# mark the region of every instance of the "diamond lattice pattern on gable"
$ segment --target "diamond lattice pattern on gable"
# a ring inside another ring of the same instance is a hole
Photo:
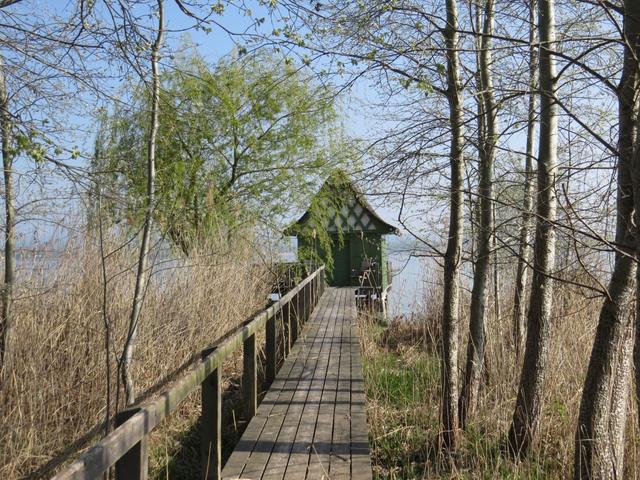
[[[374,230],[373,220],[367,210],[354,198],[352,198],[341,208],[340,212],[336,215],[333,223],[336,228],[345,228],[349,230],[362,231]]]

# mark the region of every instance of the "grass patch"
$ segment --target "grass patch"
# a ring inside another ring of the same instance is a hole
[[[370,428],[370,443],[375,479],[424,479],[535,479],[566,478],[566,472],[556,457],[541,449],[525,462],[515,463],[501,454],[506,425],[490,421],[474,421],[468,428],[453,467],[441,454],[438,444],[439,430],[440,360],[426,337],[421,335],[424,326],[411,324],[384,326],[364,319],[366,327],[361,329],[364,374],[367,397],[367,411]],[[408,329],[415,329],[414,335],[409,333]]]

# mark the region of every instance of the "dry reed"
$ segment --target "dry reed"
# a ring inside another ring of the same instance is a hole
[[[542,420],[540,440],[526,461],[516,465],[500,453],[513,412],[521,365],[516,359],[512,341],[511,298],[501,298],[501,318],[496,320],[493,308],[488,312],[487,339],[487,372],[476,412],[472,418],[453,472],[439,454],[438,443],[440,393],[437,348],[439,336],[441,290],[434,286],[426,292],[425,311],[414,320],[398,319],[386,327],[371,328],[371,319],[362,319],[370,327],[361,329],[364,353],[370,435],[376,475],[380,478],[507,478],[563,479],[572,475],[574,436],[580,399],[601,302],[567,285],[558,284],[555,291],[555,314],[549,360],[544,416]],[[625,459],[625,479],[640,479],[640,444],[635,403],[629,399],[629,409]],[[460,367],[464,366],[464,360],[468,314],[465,310],[462,325]],[[429,285],[437,285],[437,272],[432,280]],[[507,283],[501,290],[505,293],[511,291]],[[469,305],[466,297],[462,305]]]
[[[10,377],[0,388],[0,478],[22,478],[51,473],[47,465],[54,465],[60,454],[75,455],[86,433],[94,433],[94,439],[103,431],[107,410],[107,368],[105,346],[105,318],[108,323],[110,335],[109,352],[110,416],[116,409],[117,361],[123,345],[132,298],[136,253],[133,245],[123,246],[123,239],[114,235],[106,241],[105,252],[114,252],[106,259],[107,295],[103,304],[102,264],[98,241],[86,237],[69,240],[54,260],[35,254],[21,263],[29,266],[21,273],[19,291],[15,304],[14,367]],[[188,260],[175,260],[166,251],[156,250],[153,273],[146,294],[134,356],[134,375],[139,396],[180,367],[186,365],[193,355],[265,305],[267,295],[264,270],[254,265],[250,245],[238,240],[230,242],[225,238],[193,253]],[[179,417],[197,414],[187,403],[172,423],[183,426],[192,421]],[[156,440],[161,445],[167,440],[161,438]]]

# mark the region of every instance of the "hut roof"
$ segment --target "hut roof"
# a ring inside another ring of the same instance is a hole
[[[339,190],[347,190],[346,204],[338,211],[326,229],[331,232],[340,229],[353,232],[365,232],[400,235],[400,230],[380,217],[368,201],[365,195],[355,183],[343,174],[337,174],[329,177],[315,196],[330,196]],[[285,230],[285,235],[295,235],[295,226],[305,224],[308,220],[310,214],[307,210],[297,221]]]

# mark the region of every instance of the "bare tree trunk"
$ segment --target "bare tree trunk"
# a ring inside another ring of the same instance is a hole
[[[537,0],[532,0],[530,6],[530,34],[529,38],[530,48],[529,62],[530,72],[529,89],[528,120],[525,159],[525,168],[522,221],[520,232],[518,262],[515,283],[513,321],[514,344],[517,358],[521,356],[526,335],[525,320],[526,311],[525,295],[528,273],[528,265],[531,252],[529,245],[531,238],[531,225],[534,187],[533,174],[534,145],[536,132],[536,103],[538,83],[538,71],[537,34],[536,30],[537,18]]]
[[[619,129],[617,179],[617,220],[615,242],[625,250],[616,253],[614,268],[608,287],[608,293],[601,310],[582,395],[575,440],[574,479],[607,479],[622,478],[627,404],[630,379],[632,332],[633,327],[629,305],[631,300],[636,270],[633,245],[634,239],[633,213],[634,207],[633,160],[634,142],[636,137],[637,97],[639,83],[638,64],[633,50],[640,37],[640,4],[633,0],[627,0],[625,4],[624,33],[627,43],[624,55],[623,71],[618,92]]]
[[[626,331],[623,335],[624,339],[623,344],[616,367],[616,373],[613,383],[611,410],[609,421],[609,430],[611,433],[613,460],[615,465],[620,466],[616,470],[616,478],[623,478],[623,474],[627,417],[627,410],[629,406],[630,394],[632,380],[633,356],[633,343],[635,326],[632,315],[630,313],[625,319]]]
[[[442,321],[441,373],[442,395],[441,415],[443,444],[446,449],[453,450],[457,447],[460,431],[458,413],[458,360],[459,342],[458,338],[459,320],[460,272],[462,245],[464,230],[463,218],[464,208],[463,185],[464,167],[463,146],[464,142],[463,127],[463,106],[462,89],[459,76],[458,25],[457,0],[446,0],[447,24],[444,32],[447,51],[447,69],[448,83],[447,96],[450,113],[451,139],[450,150],[451,174],[451,206],[447,247],[444,260],[444,299]]]
[[[13,323],[12,312],[12,305],[13,289],[15,281],[16,258],[15,247],[15,198],[13,182],[13,156],[11,144],[12,140],[12,121],[9,109],[9,97],[6,84],[4,66],[0,59],[0,121],[1,147],[3,163],[5,212],[5,239],[4,252],[5,260],[4,283],[2,291],[2,301],[0,319],[0,367],[1,377],[7,374],[11,367],[11,348]]]
[[[151,55],[152,75],[152,97],[150,127],[150,131],[147,148],[148,152],[147,165],[147,202],[136,279],[133,303],[129,323],[127,337],[121,360],[121,370],[122,380],[125,390],[126,404],[131,406],[135,401],[135,383],[131,373],[131,367],[133,356],[133,352],[138,331],[138,326],[147,280],[147,273],[155,198],[155,176],[156,142],[158,126],[158,115],[160,91],[160,82],[158,64],[160,50],[164,34],[164,19],[163,0],[158,0],[158,26],[157,35],[152,47]]]
[[[492,245],[491,249],[493,254],[493,276],[494,298],[494,316],[496,324],[499,325],[501,318],[500,282],[500,274],[498,256],[499,252],[498,248],[496,224],[496,206],[494,202],[492,209],[492,215],[494,231],[492,237]]]
[[[638,223],[640,219],[640,120],[639,112],[640,78],[640,4],[631,0],[625,0],[624,5],[625,22],[629,22],[628,32],[625,28],[625,50],[629,50],[630,62],[634,62],[636,81],[634,90],[636,127],[633,160],[634,216],[636,251],[636,261],[640,256],[640,228]],[[640,268],[636,268],[635,323],[633,361],[635,373],[635,400],[640,403]],[[637,408],[638,415],[640,419],[640,408]]]
[[[485,345],[485,322],[491,258],[491,242],[493,231],[492,197],[493,193],[493,169],[495,154],[495,145],[498,135],[496,114],[491,67],[491,37],[493,33],[494,11],[494,0],[486,0],[484,14],[483,32],[480,43],[479,66],[480,71],[479,82],[482,106],[480,110],[484,118],[484,136],[480,139],[479,150],[480,163],[479,168],[480,179],[479,184],[480,222],[478,230],[478,252],[472,290],[466,365],[463,385],[459,405],[461,427],[465,426],[468,415],[474,412],[477,402],[477,397],[483,369]]]
[[[622,478],[624,449],[623,445],[631,362],[629,361],[633,336],[630,327],[631,318],[628,305],[630,300],[636,267],[633,259],[622,255],[616,262],[609,286],[609,294],[602,307],[582,396],[577,427],[574,463],[574,479],[605,479]]]
[[[523,367],[521,373],[516,403],[508,438],[510,451],[517,456],[526,456],[538,433],[543,399],[543,389],[547,366],[548,349],[553,300],[553,282],[550,276],[555,264],[555,232],[553,226],[556,216],[556,204],[555,185],[557,166],[557,138],[558,124],[557,111],[558,107],[555,101],[556,79],[554,52],[555,48],[555,17],[554,0],[539,0],[540,70],[541,102],[538,171],[537,213],[536,232],[534,251],[534,270],[528,315],[527,336]]]

